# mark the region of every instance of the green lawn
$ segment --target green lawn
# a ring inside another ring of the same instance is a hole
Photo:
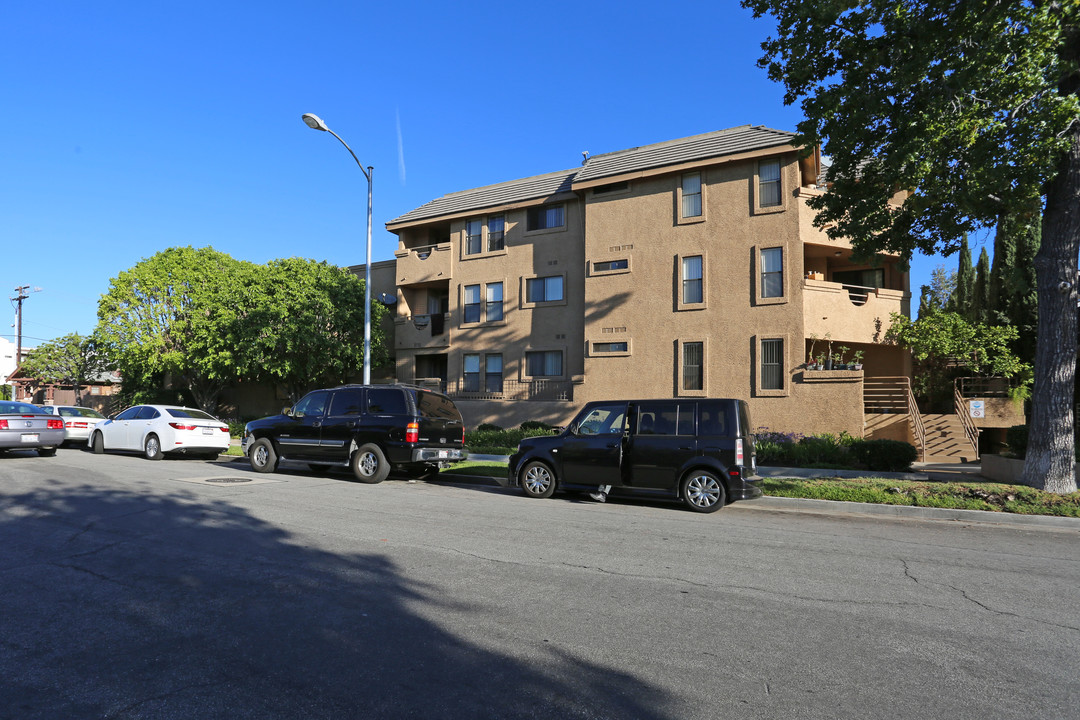
[[[799,479],[777,478],[764,478],[761,484],[764,494],[770,496],[955,509],[977,510],[1023,514],[1080,517],[1080,492],[1060,496],[1023,486],[986,482],[907,481],[868,476],[854,479],[832,478]],[[465,461],[441,472],[443,476],[463,475],[505,478],[507,469],[506,463],[495,462]]]

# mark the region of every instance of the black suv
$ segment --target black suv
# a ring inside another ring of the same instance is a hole
[[[305,461],[314,469],[324,469],[336,465],[349,466],[360,482],[381,483],[393,468],[412,477],[425,477],[464,457],[464,426],[461,415],[452,400],[445,395],[415,386],[397,385],[348,385],[310,392],[291,408],[286,408],[282,414],[246,423],[242,446],[254,470],[273,473],[282,458]]]
[[[680,498],[692,511],[713,512],[733,501],[758,497],[763,494],[757,484],[755,453],[747,403],[736,399],[683,398],[660,400],[602,401],[588,403],[560,434],[523,439],[508,465],[509,484],[519,485],[528,497],[549,498],[557,488],[585,491],[610,484],[615,492],[626,491]]]

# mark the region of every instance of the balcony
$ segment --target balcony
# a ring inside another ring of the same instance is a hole
[[[401,316],[395,318],[395,349],[400,350],[438,348],[447,348],[450,344],[449,314],[436,314],[434,315],[423,315]]]
[[[525,381],[486,377],[487,383],[485,387],[478,381],[444,381],[440,383],[440,389],[452,398],[459,400],[502,400],[525,401],[573,401],[573,382],[564,380],[548,380],[544,379]]]
[[[400,249],[395,252],[396,262],[396,278],[398,286],[437,281],[448,281],[452,274],[452,243],[446,242],[433,245],[428,245],[405,249]]]
[[[869,343],[880,342],[891,324],[890,313],[909,313],[910,294],[902,290],[864,287],[808,278],[803,283],[803,305],[805,332],[808,337],[812,335],[823,337],[828,333],[832,340],[856,343]]]

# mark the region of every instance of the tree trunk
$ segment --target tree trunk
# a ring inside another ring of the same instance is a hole
[[[1058,174],[1048,186],[1041,247],[1035,259],[1038,300],[1038,326],[1028,450],[1021,482],[1055,493],[1068,493],[1077,490],[1075,475],[1074,392],[1077,356],[1078,253],[1080,249],[1080,122],[1074,122],[1070,132],[1071,148],[1061,160]]]
[[[217,412],[217,399],[222,387],[222,383],[202,378],[190,378],[188,381],[188,386],[196,403],[203,411],[215,416]]]

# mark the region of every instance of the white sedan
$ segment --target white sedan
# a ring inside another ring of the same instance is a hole
[[[210,457],[216,457],[230,446],[229,426],[199,409],[165,405],[138,405],[129,408],[95,427],[88,442],[94,453],[100,454],[108,450],[138,451],[151,460],[160,460],[167,453],[189,454]]]
[[[74,441],[86,441],[97,424],[106,421],[106,417],[99,412],[91,408],[61,405],[42,405],[41,407],[45,412],[62,417],[64,421],[65,434],[64,438],[65,442]]]

